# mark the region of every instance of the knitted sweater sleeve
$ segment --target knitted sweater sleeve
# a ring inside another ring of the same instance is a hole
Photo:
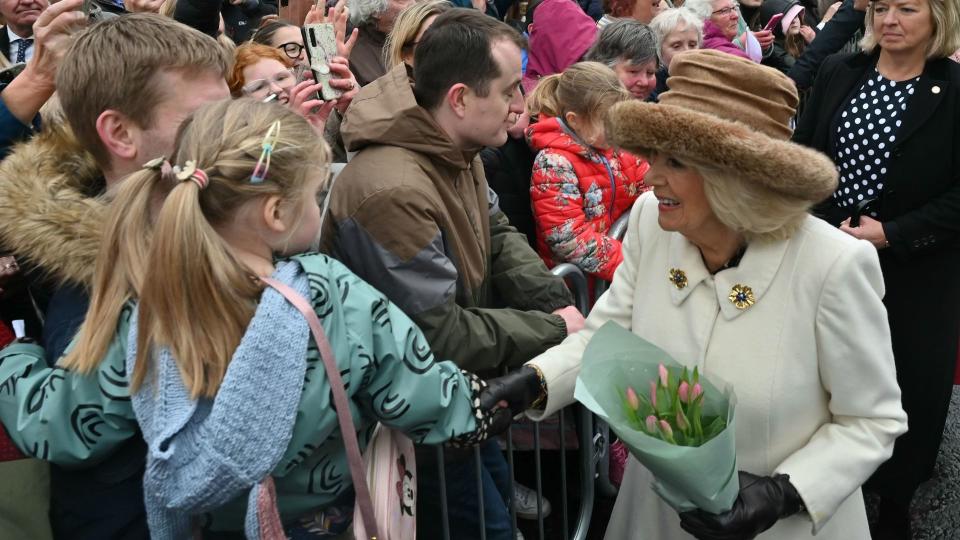
[[[556,261],[572,263],[591,275],[610,282],[614,272],[623,260],[621,242],[595,229],[585,212],[586,198],[596,195],[603,198],[603,190],[599,188],[583,194],[574,166],[568,158],[557,152],[548,149],[540,152],[535,159],[530,192],[535,221],[539,237],[543,238],[550,251],[549,256]]]

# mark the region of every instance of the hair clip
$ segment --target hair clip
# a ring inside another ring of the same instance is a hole
[[[279,133],[281,122],[278,120],[272,123],[262,142],[262,151],[254,170],[250,182],[254,184],[258,184],[263,182],[268,172],[272,153],[279,137]]]

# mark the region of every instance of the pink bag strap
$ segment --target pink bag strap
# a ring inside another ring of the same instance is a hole
[[[261,277],[259,279],[276,290],[303,314],[309,325],[320,353],[330,384],[343,439],[347,450],[347,457],[356,494],[356,498],[364,523],[366,533],[373,540],[378,538],[377,525],[372,500],[366,480],[363,464],[355,429],[342,379],[336,364],[332,350],[319,319],[310,303],[292,288],[271,278]]]

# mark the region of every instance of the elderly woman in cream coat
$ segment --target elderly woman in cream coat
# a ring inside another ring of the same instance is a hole
[[[895,374],[887,317],[881,300],[884,290],[876,249],[807,214],[811,204],[830,194],[837,184],[836,169],[825,156],[787,141],[797,96],[792,82],[778,71],[723,53],[701,50],[680,53],[671,66],[670,88],[659,105],[631,102],[615,106],[607,120],[608,138],[623,149],[649,156],[651,167],[646,180],[652,188],[633,207],[624,244],[624,258],[607,293],[597,302],[583,330],[534,359],[519,371],[491,382],[491,389],[517,410],[533,405],[528,414],[538,420],[571,403],[584,349],[595,331],[611,320],[657,345],[680,362],[733,384],[738,400],[736,432],[740,493],[732,511],[718,516],[699,511],[678,515],[651,490],[652,475],[631,456],[606,534],[608,540],[690,539],[688,532],[703,540],[743,538],[853,540],[870,540],[861,486],[891,454],[894,439],[907,430]]]

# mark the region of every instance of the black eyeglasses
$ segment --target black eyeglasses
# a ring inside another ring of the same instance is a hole
[[[297,59],[300,55],[304,48],[304,45],[294,42],[290,42],[279,45],[277,48],[282,50],[289,58],[293,59]]]

